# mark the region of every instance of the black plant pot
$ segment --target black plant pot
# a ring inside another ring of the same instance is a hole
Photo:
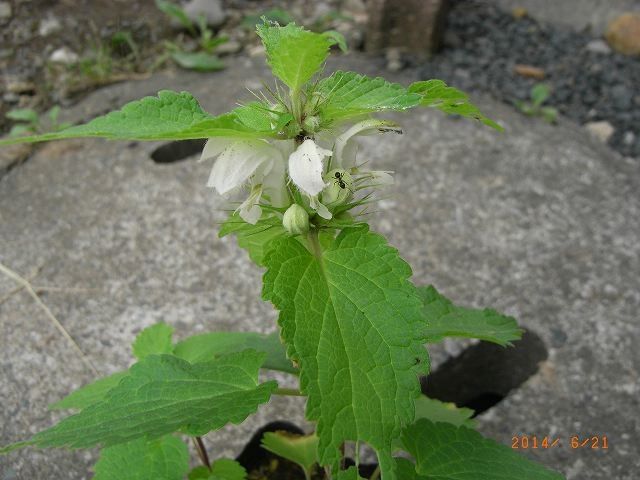
[[[256,432],[237,458],[238,462],[248,471],[248,480],[305,480],[304,472],[299,466],[262,448],[261,441],[265,432],[285,431],[296,434],[304,434],[303,430],[288,422],[276,421],[268,424]],[[375,469],[376,465],[360,465],[360,476],[368,480]],[[324,473],[320,469],[314,473],[313,480],[325,480]],[[354,464],[353,459],[347,458],[345,462],[345,469]]]

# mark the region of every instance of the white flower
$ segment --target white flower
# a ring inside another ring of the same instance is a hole
[[[260,218],[262,210],[259,205],[263,194],[269,195],[272,204],[279,205],[287,199],[284,181],[284,157],[281,151],[264,140],[254,139],[233,139],[221,137],[210,139],[205,146],[200,161],[218,157],[213,166],[207,185],[214,188],[222,195],[228,195],[248,183],[251,188],[249,197],[238,208],[239,216],[249,223],[255,224]]]
[[[291,179],[302,192],[312,197],[317,196],[324,188],[326,184],[323,178],[324,164],[324,158],[332,155],[332,151],[321,148],[311,139],[306,139],[289,157],[289,175]]]
[[[402,129],[398,125],[393,122],[374,119],[368,119],[355,124],[340,135],[336,139],[334,147],[334,166],[343,169],[349,169],[356,166],[356,157],[358,145],[354,137],[360,135],[368,135],[376,133],[385,133],[389,132],[402,133]]]

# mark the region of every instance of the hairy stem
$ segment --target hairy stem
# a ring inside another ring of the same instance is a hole
[[[209,458],[203,441],[201,436],[197,436],[193,438],[193,442],[201,462],[205,466],[211,471],[211,466]]]
[[[300,390],[292,388],[277,388],[273,393],[277,395],[288,396],[307,396],[300,391]]]

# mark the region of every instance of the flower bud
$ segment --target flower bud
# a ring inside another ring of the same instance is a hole
[[[318,116],[312,115],[314,116],[307,116],[303,121],[303,127],[304,131],[308,134],[315,133],[318,129],[320,123],[320,119]]]
[[[338,169],[333,169],[324,178],[328,185],[322,192],[322,203],[329,208],[335,207],[346,203],[352,198],[353,190],[353,180],[351,175],[346,170]]]
[[[303,207],[297,204],[293,204],[285,211],[283,218],[283,225],[285,229],[289,234],[294,235],[303,234],[309,232],[309,215]]]

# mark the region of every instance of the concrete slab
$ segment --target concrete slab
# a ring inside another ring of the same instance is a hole
[[[637,239],[640,232],[639,169],[592,140],[579,127],[564,123],[554,127],[525,117],[486,98],[479,105],[509,128],[502,136],[468,121],[454,120],[428,110],[401,116],[407,135],[368,139],[361,154],[375,166],[398,172],[394,198],[380,202],[374,228],[386,234],[414,268],[416,283],[432,282],[457,302],[480,306],[490,305],[513,314],[542,337],[548,347],[549,359],[534,378],[482,417],[481,430],[507,443],[515,433],[567,435],[608,434],[611,446],[607,453],[563,448],[536,453],[539,460],[568,474],[570,479],[630,478],[640,467],[637,442],[640,356],[634,346],[640,339],[638,324],[640,255]],[[272,331],[275,312],[259,299],[260,273],[230,239],[216,239],[215,228],[225,206],[205,185],[210,166],[188,161],[159,165],[148,157],[159,144],[89,140],[54,143],[41,148],[28,160],[0,178],[0,262],[33,279],[44,300],[103,375],[125,368],[130,363],[129,344],[139,330],[161,319],[175,327],[178,338],[213,329]],[[92,378],[92,374],[23,291],[0,303],[0,348],[4,354],[0,374],[0,443],[5,444],[50,425],[59,415],[48,412],[46,406]],[[223,72],[213,75],[156,75],[146,82],[115,85],[89,96],[67,115],[74,119],[87,118],[163,88],[192,91],[210,112],[231,109],[246,87],[259,88],[255,76],[267,77],[261,59],[237,59]],[[88,479],[95,452],[25,451],[0,458],[0,479],[25,478]],[[279,399],[240,427],[231,427],[207,439],[213,455],[236,455],[253,430],[270,420],[281,419],[303,423],[300,401]],[[340,60],[343,67],[374,74],[375,65],[357,56]],[[15,287],[9,280],[0,277],[0,298]],[[447,358],[446,350],[436,349],[436,364]],[[401,72],[397,80],[412,81],[413,72]]]

